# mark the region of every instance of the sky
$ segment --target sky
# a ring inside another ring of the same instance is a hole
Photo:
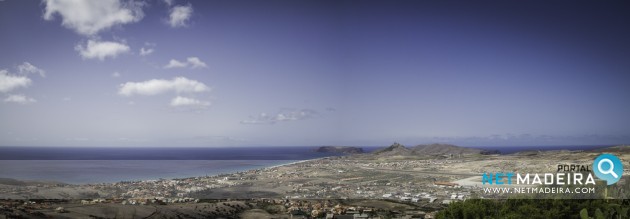
[[[626,2],[556,1],[331,1],[246,0],[215,1],[149,0],[145,1],[107,0],[92,1],[66,0],[25,1],[2,0],[0,6],[0,146],[68,146],[91,147],[164,146],[173,147],[300,146],[334,145],[385,146],[395,141],[409,145],[438,142],[469,146],[593,145],[630,143],[630,28],[630,4]]]

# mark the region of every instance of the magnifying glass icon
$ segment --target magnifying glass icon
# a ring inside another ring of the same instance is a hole
[[[597,166],[600,173],[608,175],[606,174],[608,174],[612,175],[615,179],[619,177],[613,170],[614,170],[614,166],[613,162],[609,159],[607,158],[605,158],[599,161]],[[603,169],[602,166],[603,163],[608,163],[610,167],[606,170]]]

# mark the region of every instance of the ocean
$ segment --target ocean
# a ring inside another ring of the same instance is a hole
[[[31,181],[49,181],[76,184],[103,183],[126,181],[181,178],[201,176],[208,176],[262,168],[285,164],[303,160],[342,155],[333,153],[321,153],[315,152],[316,147],[248,147],[226,148],[139,148],[92,147],[88,148],[70,147],[0,147],[0,178],[6,178]]]
[[[78,184],[110,183],[124,181],[152,180],[161,178],[166,179],[194,177],[199,176],[209,176],[261,168],[290,163],[295,161],[289,160],[0,160],[0,178],[8,178],[26,181],[42,181]]]

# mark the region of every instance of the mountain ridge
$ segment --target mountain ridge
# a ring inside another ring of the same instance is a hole
[[[363,149],[359,147],[345,146],[322,146],[316,149],[315,148],[315,152],[324,153],[336,153],[355,154],[360,154],[365,153]]]
[[[469,148],[448,144],[441,144],[437,143],[433,144],[423,144],[408,148],[401,144],[395,142],[395,143],[385,148],[372,152],[373,155],[382,156],[420,156],[427,155],[431,156],[442,155],[448,155],[471,154],[482,154],[484,150],[473,148]]]

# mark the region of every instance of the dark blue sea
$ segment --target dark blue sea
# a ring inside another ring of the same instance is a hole
[[[303,160],[342,155],[334,153],[319,153],[314,151],[319,147],[247,147],[225,148],[155,148],[126,148],[104,147],[99,148],[57,147],[0,147],[0,178],[7,178],[31,181],[50,181],[75,184],[102,183],[126,181],[181,178],[201,176],[208,176],[262,168],[285,164]],[[373,148],[364,148],[369,153]]]
[[[0,178],[8,178],[26,181],[36,181],[57,182],[75,184],[88,184],[161,179],[167,179],[184,178],[202,176],[211,176],[226,173],[230,173],[279,165],[295,162],[291,160],[0,160]]]

